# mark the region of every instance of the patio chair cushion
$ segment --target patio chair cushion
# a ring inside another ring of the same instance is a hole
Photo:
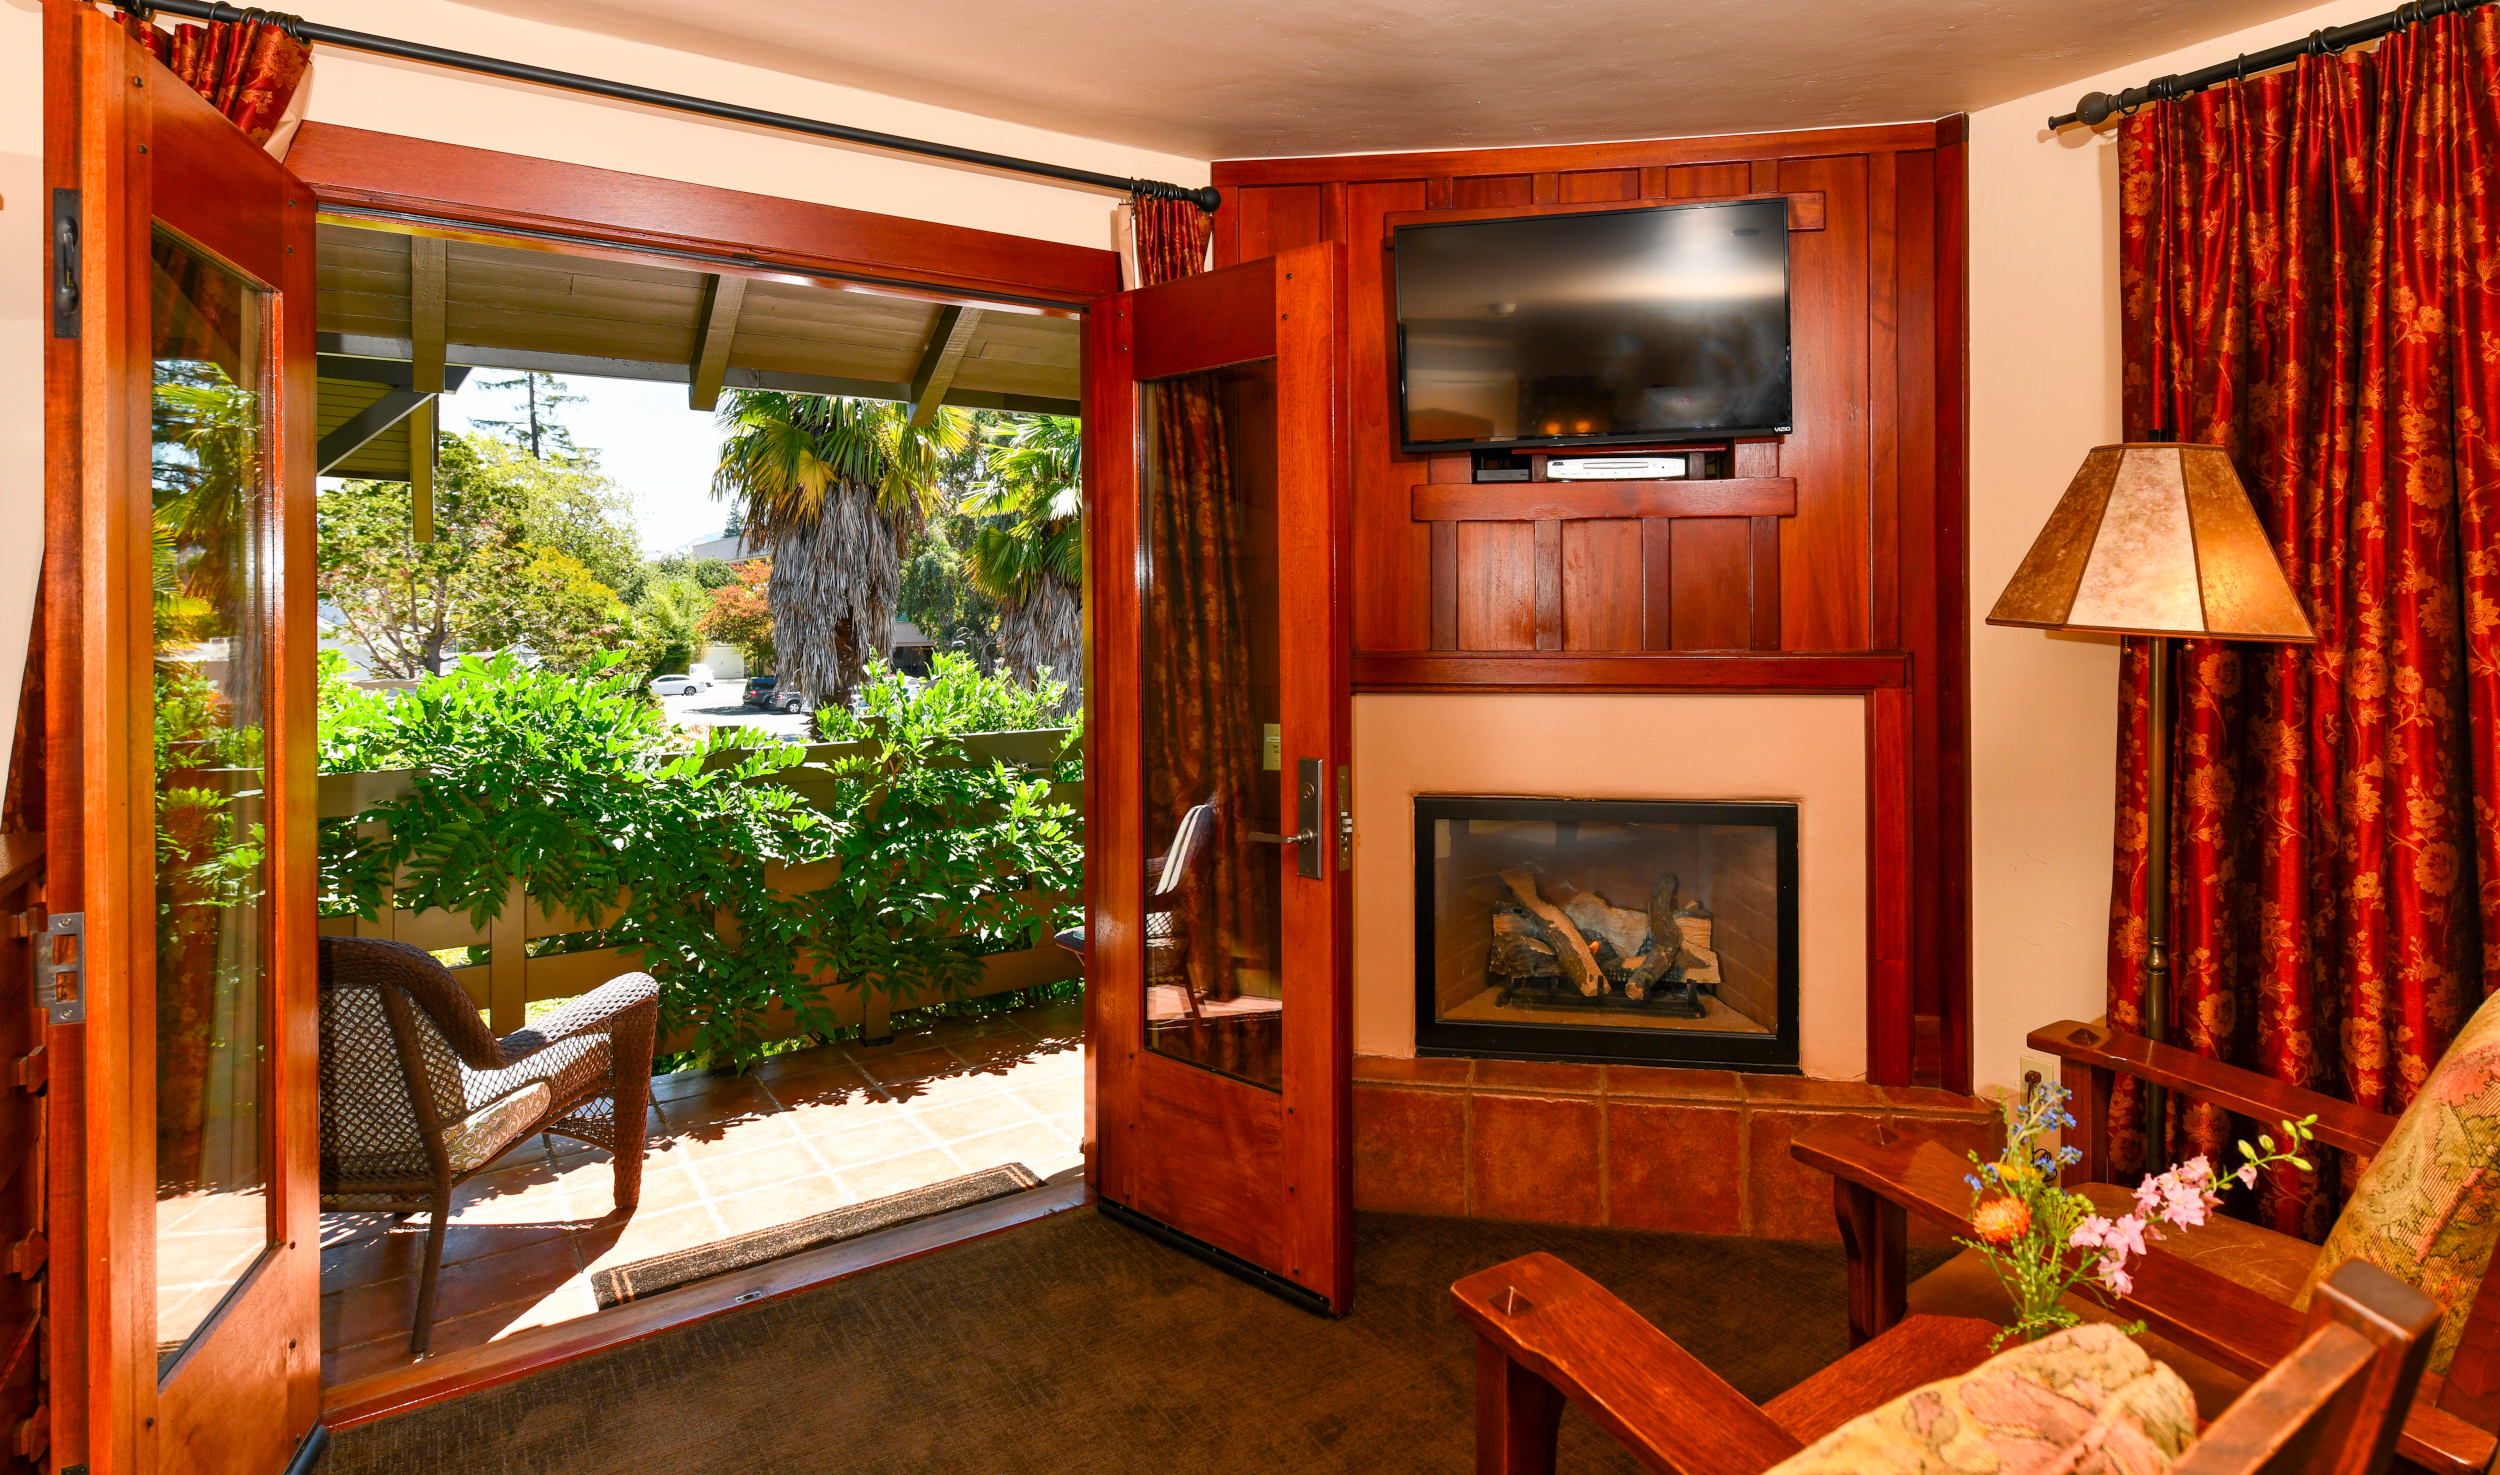
[[[2093,1323],[2004,1351],[1966,1374],[1920,1387],[1842,1426],[1769,1471],[1768,1475],[2004,1475],[2064,1469],[2078,1475],[2162,1475],[2194,1441],[2196,1405],[2185,1383],[2115,1327]]]
[[[482,1167],[531,1130],[547,1114],[554,1095],[545,1081],[538,1081],[477,1109],[444,1130],[443,1141],[451,1173],[456,1178]]]
[[[2443,1306],[2443,1318],[2429,1358],[2428,1371],[2444,1375],[2450,1366],[2500,1233],[2500,995],[2495,995],[2469,1019],[2357,1182],[2352,1197],[2327,1236],[2293,1304],[2305,1309],[2318,1282],[2349,1258],[2363,1259],[2423,1292]]]

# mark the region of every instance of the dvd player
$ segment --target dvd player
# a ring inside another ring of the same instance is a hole
[[[1573,458],[1548,458],[1545,469],[1548,480],[1636,480],[1686,477],[1688,469],[1687,457],[1678,456],[1624,456]]]

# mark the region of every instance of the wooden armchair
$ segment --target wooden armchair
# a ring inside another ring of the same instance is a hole
[[[1649,1469],[1664,1475],[1758,1475],[1803,1454],[1798,1475],[1825,1475],[1835,1469],[1932,1467],[1921,1459],[1863,1461],[1866,1443],[1893,1454],[1884,1424],[1858,1424],[1832,1449],[1808,1448],[1924,1385],[1967,1375],[1987,1360],[1993,1325],[1968,1319],[1915,1316],[1765,1405],[1754,1405],[1617,1298],[1555,1257],[1539,1252],[1469,1277],[1452,1287],[1457,1308],[1477,1331],[1477,1475],[1552,1475],[1561,1408],[1572,1402]],[[2294,1341],[2274,1366],[2191,1443],[2171,1468],[2173,1475],[2380,1475],[2388,1466],[2400,1412],[2412,1397],[2440,1315],[2436,1303],[2371,1265],[2354,1260],[2323,1283]],[[2177,1412],[2192,1424],[2185,1391],[2173,1378]],[[2042,1430],[2060,1444],[2074,1438],[2070,1431]],[[2094,1460],[2095,1467],[2125,1468],[2118,1460]],[[1999,1448],[2004,1469],[2019,1461]]]
[[[495,1039],[460,983],[429,952],[395,941],[326,936],[319,939],[320,1111],[320,1207],[326,1211],[428,1212],[430,1225],[410,1346],[415,1355],[427,1351],[453,1190],[522,1139],[545,1131],[611,1150],[617,1208],[632,1209],[638,1202],[658,1010],[658,985],[644,972],[617,977],[529,1028]]]
[[[2131,1268],[2133,1291],[2116,1299],[2115,1317],[2146,1322],[2149,1346],[2185,1376],[2208,1411],[2221,1406],[2299,1346],[2304,1326],[2297,1304],[2317,1271],[2320,1247],[2241,1221],[2219,1219],[2203,1229],[2173,1235]],[[2000,1316],[2005,1304],[1993,1276],[1971,1251],[1912,1286],[1906,1279],[1906,1217],[1909,1212],[1968,1237],[1969,1165],[1962,1155],[1914,1137],[1865,1134],[1834,1126],[1799,1134],[1791,1146],[1797,1160],[1834,1174],[1836,1210],[1848,1256],[1852,1343],[1876,1337],[1912,1312]],[[2062,1175],[2064,1184],[2113,1212],[2132,1201],[2129,1191],[2109,1182],[2108,1108],[2118,1076],[2133,1077],[2267,1124],[2317,1114],[2316,1140],[2368,1158],[2385,1149],[2400,1120],[2096,1024],[2065,1021],[2031,1034],[2030,1048],[2057,1057],[2077,1126],[2066,1138],[2082,1159]],[[2474,1475],[2492,1465],[2500,1419],[2500,1282],[2484,1269],[2479,1284],[2447,1299],[2470,1301],[2467,1311],[2441,1304],[2450,1322],[2444,1370],[2425,1371],[2404,1423],[2398,1450],[2409,1462],[2442,1475]],[[2500,1033],[2500,1014],[2486,1008],[2451,1048],[2490,1051]],[[2341,1225],[2330,1246],[2349,1242]],[[2426,1086],[2423,1109],[2438,1108]]]

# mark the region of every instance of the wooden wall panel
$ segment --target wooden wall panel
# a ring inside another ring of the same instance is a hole
[[[1535,524],[1518,522],[1472,522],[1457,524],[1457,644],[1461,650],[1534,650],[1537,646]]]
[[[1673,535],[1671,613],[1673,649],[1686,651],[1743,650],[1751,645],[1750,558],[1750,520],[1737,518],[1677,519]]]
[[[1780,189],[1822,190],[1826,199],[1826,229],[1791,236],[1791,300],[1796,428],[1780,445],[1778,474],[1798,480],[1799,512],[1782,527],[1782,647],[1817,650],[1869,649],[1869,539],[1867,409],[1867,158],[1861,155],[1787,162],[1779,170]]]
[[[1564,203],[1577,203],[1634,200],[1642,196],[1641,172],[1638,168],[1595,171],[1569,171],[1558,174],[1558,200]]]
[[[1255,186],[1235,192],[1235,206],[1238,216],[1237,261],[1253,260],[1324,239],[1322,220],[1322,185]]]
[[[1426,478],[1426,461],[1397,454],[1400,432],[1395,365],[1395,335],[1387,243],[1378,223],[1387,213],[1425,209],[1426,187],[1422,180],[1354,183],[1347,189],[1349,220],[1370,223],[1355,234],[1348,255],[1348,362],[1380,368],[1352,374],[1346,389],[1354,458],[1351,491],[1354,548],[1363,557],[1364,576],[1351,581],[1355,648],[1418,649],[1432,646],[1430,531],[1411,517],[1412,488]]]
[[[1640,650],[1644,644],[1644,588],[1641,521],[1633,518],[1561,522],[1561,557],[1562,645],[1565,650]]]
[[[1744,194],[1752,189],[1752,171],[1749,163],[1728,163],[1677,166],[1666,169],[1666,196],[1673,199],[1702,198]]]
[[[1533,202],[1532,176],[1525,174],[1461,176],[1453,179],[1450,207],[1460,209],[1529,204]]]

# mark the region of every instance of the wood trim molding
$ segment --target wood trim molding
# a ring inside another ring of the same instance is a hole
[[[1116,252],[313,122],[301,127],[290,149],[286,166],[313,189],[324,215],[401,220],[508,244],[532,236],[677,268],[706,261],[712,270],[763,274],[784,271],[874,285],[911,295],[989,305],[1075,309],[1120,287]]]
[[[1786,477],[1754,477],[1608,481],[1458,484],[1422,483],[1412,489],[1412,515],[1416,521],[1564,521],[1642,518],[1717,517],[1786,517],[1796,513],[1796,481]]]
[[[1716,654],[1624,653],[1603,655],[1531,653],[1357,652],[1353,661],[1355,692],[1480,691],[1551,691],[1853,694],[1907,687],[1911,663],[1907,654],[1793,652]]]
[[[1712,137],[1488,149],[1214,161],[1210,180],[1220,188],[1339,181],[1429,179],[1461,175],[1525,174],[1767,160],[1814,155],[1928,150],[1963,141],[1965,120],[1957,115],[1930,122]]]
[[[1383,217],[1383,241],[1392,239],[1400,227],[1622,211],[1646,207],[1657,208],[1729,204],[1778,199],[1788,201],[1788,228],[1792,233],[1824,230],[1827,214],[1825,191],[1758,191],[1739,194],[1669,197],[1664,192],[1664,179],[1660,180],[1661,193],[1626,199],[1568,203],[1540,199],[1531,204],[1435,210],[1387,212]]]

